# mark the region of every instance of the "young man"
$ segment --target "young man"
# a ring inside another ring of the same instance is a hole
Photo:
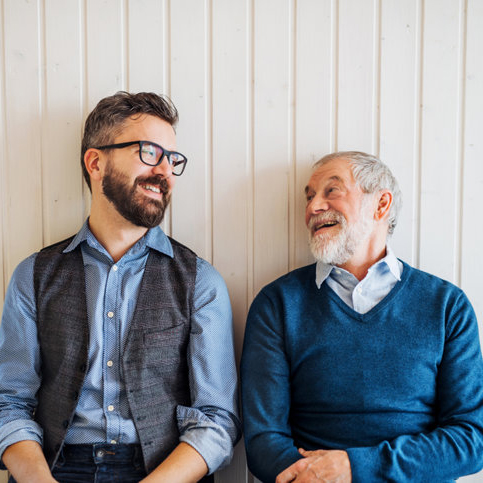
[[[294,271],[266,286],[255,299],[249,313],[242,360],[242,395],[246,445],[250,470],[264,482],[400,482],[450,482],[463,475],[476,472],[483,467],[483,365],[475,315],[464,293],[452,284],[413,268],[398,259],[387,245],[387,236],[392,233],[396,224],[401,195],[396,181],[387,167],[377,158],[359,152],[339,152],[325,157],[317,163],[306,188],[306,217],[311,249],[318,263]]]
[[[121,92],[101,100],[86,120],[81,155],[83,174],[93,194],[90,216],[76,236],[31,255],[16,268],[7,292],[0,334],[0,449],[3,462],[18,482],[84,481],[101,482],[186,482],[197,481],[229,462],[234,445],[240,436],[236,404],[236,376],[232,337],[231,310],[226,286],[214,268],[178,242],[167,237],[159,227],[177,177],[182,174],[188,159],[177,151],[174,127],[179,115],[169,99],[150,93],[132,94]]]

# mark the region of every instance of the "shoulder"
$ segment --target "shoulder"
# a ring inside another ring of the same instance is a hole
[[[45,247],[39,251],[41,252],[39,253],[60,253],[71,243],[75,236],[76,235],[74,235],[65,239]]]
[[[231,321],[231,306],[227,287],[223,278],[217,270],[208,262],[200,257],[196,257],[196,277],[194,293],[194,306],[195,312],[203,309],[212,311],[227,313]]]
[[[449,281],[427,272],[423,270],[412,267],[403,261],[403,268],[402,279],[409,281],[409,287],[419,293],[423,293],[428,296],[458,298],[465,295],[461,288]]]
[[[301,307],[305,305],[301,301],[305,299],[313,292],[317,290],[315,278],[315,264],[311,264],[291,271],[263,287],[254,299],[250,308],[249,317],[261,313],[275,313],[288,308]]]
[[[202,258],[196,256],[196,269],[197,275],[196,280],[197,284],[222,286],[225,287],[225,282],[218,270],[213,267],[209,262]]]
[[[35,309],[35,301],[33,277],[35,261],[39,253],[34,253],[20,263],[15,269],[10,280],[6,293],[4,309],[4,316],[9,307],[14,312],[28,310],[34,313]]]
[[[167,237],[171,245],[175,254],[175,257],[177,252],[184,255],[189,256],[196,257],[196,253],[188,247],[174,239],[168,236]]]
[[[402,277],[403,281],[407,279],[407,285],[408,291],[406,295],[409,301],[413,300],[428,313],[435,314],[440,314],[440,316],[450,328],[451,322],[473,319],[477,320],[473,308],[468,298],[462,289],[451,282],[429,273],[409,266],[405,263]]]
[[[31,255],[18,264],[13,273],[10,282],[9,286],[15,286],[19,288],[19,289],[28,285],[32,285],[34,268],[35,262],[37,258],[39,251]]]
[[[311,264],[306,266],[293,270],[269,283],[262,288],[259,295],[267,295],[279,293],[291,292],[292,294],[301,291],[306,292],[311,286],[316,287],[315,277],[316,279],[315,264]]]

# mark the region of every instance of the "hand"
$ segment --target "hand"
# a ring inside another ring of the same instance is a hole
[[[351,483],[352,477],[349,458],[345,451],[335,450],[325,450],[307,451],[303,449],[299,449],[300,453],[304,458],[296,462],[287,468],[277,476],[276,483],[287,483],[291,482],[300,483]]]

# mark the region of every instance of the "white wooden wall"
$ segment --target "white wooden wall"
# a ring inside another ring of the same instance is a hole
[[[245,318],[251,300],[263,285],[287,271],[310,262],[303,219],[304,199],[302,191],[314,161],[330,151],[351,149],[367,151],[380,156],[396,173],[404,194],[404,209],[392,243],[398,255],[414,265],[452,281],[464,288],[483,322],[481,194],[483,190],[483,0],[0,0],[0,195],[2,199],[0,249],[0,290],[3,294],[15,265],[29,254],[76,231],[89,211],[89,195],[82,183],[78,157],[82,122],[99,99],[121,89],[132,91],[148,90],[170,95],[179,109],[178,148],[191,159],[177,185],[170,214],[164,224],[165,230],[212,262],[226,279],[231,295],[235,318],[237,356],[240,352]],[[234,463],[217,477],[218,483],[252,482],[245,466],[243,447],[239,444]],[[483,481],[478,475],[466,481]]]

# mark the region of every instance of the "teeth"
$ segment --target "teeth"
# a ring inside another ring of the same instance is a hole
[[[316,227],[316,231],[322,228],[327,227],[335,226],[338,223],[334,221],[333,222],[329,222],[317,225]]]
[[[149,190],[156,193],[161,193],[161,190],[158,188],[154,186],[150,185],[144,185],[144,188],[147,190]]]

